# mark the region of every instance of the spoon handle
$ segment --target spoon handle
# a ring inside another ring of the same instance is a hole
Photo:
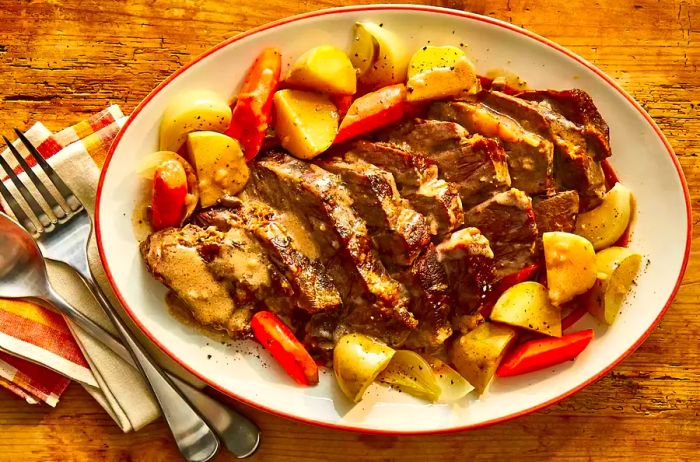
[[[173,383],[186,397],[207,423],[212,427],[227,449],[237,458],[242,459],[250,456],[259,448],[260,438],[260,430],[252,421],[229,407],[223,405],[214,399],[175,376],[166,372]],[[85,319],[73,319],[89,333],[114,351],[123,359],[134,366],[134,361],[124,346],[108,332],[78,311],[73,310]],[[97,283],[92,279],[78,272],[81,276],[90,290],[105,312],[114,312],[114,308],[109,301]]]
[[[109,304],[105,312],[114,324],[120,334],[137,365],[148,381],[157,399],[182,455],[188,462],[205,462],[213,458],[219,448],[219,440],[208,425],[192,407],[188,401],[176,389],[173,383],[155,363],[148,353],[136,342],[126,326]],[[45,301],[53,305],[62,312],[74,314],[76,310],[50,287]]]

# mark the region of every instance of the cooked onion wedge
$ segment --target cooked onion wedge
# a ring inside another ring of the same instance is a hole
[[[381,25],[369,22],[357,22],[353,28],[353,40],[349,56],[353,65],[358,71],[358,81],[364,85],[372,89],[405,81],[408,58],[401,40],[392,32]]]
[[[433,371],[437,385],[440,389],[439,402],[448,403],[456,401],[462,398],[474,390],[474,387],[454,369],[444,362],[434,357],[427,357],[426,360],[430,365]]]
[[[575,233],[588,239],[593,245],[596,251],[613,245],[623,234],[629,226],[632,212],[632,192],[620,183],[616,183],[614,187],[606,193],[601,205],[590,211],[580,214],[577,219]]]
[[[333,367],[338,384],[346,396],[355,402],[359,402],[367,388],[388,365],[395,353],[393,349],[367,336],[360,334],[348,334],[340,338],[334,350]]]
[[[630,248],[616,247],[610,247],[598,253],[596,257],[597,280],[592,289],[586,294],[585,301],[588,311],[597,318],[608,324],[612,324],[616,318],[623,302],[631,287],[640,267],[642,258],[640,254]]]
[[[418,397],[426,399],[430,401],[435,401],[440,397],[441,389],[437,384],[436,377],[429,363],[421,356],[413,351],[405,350],[398,350],[395,354],[386,368],[381,372],[377,378],[379,381],[390,384],[397,387],[402,391]]]

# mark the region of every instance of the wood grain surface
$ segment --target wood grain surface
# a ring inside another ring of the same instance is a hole
[[[691,260],[679,294],[662,321],[645,343],[606,377],[572,397],[535,414],[489,428],[453,434],[416,437],[371,436],[324,429],[292,422],[239,406],[263,428],[263,444],[253,460],[403,460],[599,460],[611,458],[642,460],[700,460],[700,242],[700,115],[700,1],[600,0],[447,0],[428,3],[484,14],[514,23],[549,38],[587,58],[613,77],[644,106],[668,137],[685,171],[693,200],[695,229]],[[352,2],[315,0],[129,0],[0,0],[0,134],[41,119],[50,129],[59,129],[115,102],[127,113],[166,76],[211,46],[244,30],[291,15]],[[177,450],[161,420],[134,434],[122,435],[108,416],[79,386],[71,386],[56,409],[30,405],[0,390],[0,461],[178,460]],[[217,460],[229,460],[222,453]]]

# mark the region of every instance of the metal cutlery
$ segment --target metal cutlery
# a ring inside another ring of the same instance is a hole
[[[34,219],[27,215],[7,187],[0,181],[0,193],[24,229],[7,216],[0,216],[0,246],[3,250],[0,260],[0,297],[31,299],[59,310],[122,357],[138,367],[147,379],[154,392],[182,454],[189,461],[205,461],[211,459],[218,449],[220,437],[229,451],[240,458],[248,457],[258,448],[260,436],[259,430],[251,421],[162,370],[131,334],[96,282],[88,264],[87,246],[92,230],[92,221],[81,202],[20,131],[15,129],[16,134],[59,193],[60,203],[27,164],[23,157],[7,138],[3,138],[29,179],[51,210],[53,217],[48,214],[0,155],[0,165],[28,205]],[[48,281],[43,257],[64,263],[76,271],[117,328],[126,346],[69,304],[57,294]]]

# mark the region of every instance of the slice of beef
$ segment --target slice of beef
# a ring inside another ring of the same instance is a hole
[[[474,207],[465,213],[465,225],[477,228],[488,240],[494,255],[494,272],[496,280],[520,270],[534,263],[538,233],[531,199],[523,192],[513,188],[508,191],[498,194],[492,198]]]
[[[452,122],[416,119],[405,123],[394,129],[385,132],[379,135],[382,139],[395,144],[401,148],[421,155],[435,162],[438,167],[440,177],[456,185],[464,208],[469,208],[487,199],[497,192],[504,191],[510,187],[511,181],[507,163],[507,156],[499,140],[476,135],[467,138],[468,132],[461,126]]]
[[[489,91],[480,93],[477,97],[478,101],[497,113],[504,115],[518,123],[523,128],[528,131],[551,141],[550,136],[550,124],[529,102],[514,96],[498,91]]]
[[[345,159],[351,161],[358,158],[382,168],[391,173],[395,178],[396,184],[401,188],[410,188],[417,189],[423,184],[438,177],[438,169],[436,165],[424,157],[399,149],[391,144],[382,142],[358,141],[351,146],[350,150],[345,153]]]
[[[550,197],[542,198],[533,198],[533,208],[539,233],[555,231],[573,232],[575,228],[577,216],[579,211],[579,197],[576,191],[571,190],[558,193]]]
[[[413,208],[428,219],[431,235],[443,235],[455,229],[462,224],[463,209],[456,185],[437,178],[438,174],[437,166],[425,157],[402,150],[388,143],[360,141],[353,145],[344,155],[344,159],[351,162],[360,159],[384,169],[393,175],[401,196],[407,199]]]
[[[545,194],[553,191],[553,147],[551,142],[534,132],[527,129],[516,120],[493,109],[482,100],[490,92],[483,92],[468,101],[446,101],[433,103],[430,108],[428,114],[430,118],[455,122],[463,126],[471,132],[480,134],[487,137],[496,137],[500,139],[508,156],[507,160],[512,186],[531,194]]]
[[[440,179],[433,179],[421,185],[417,190],[407,189],[402,189],[401,193],[417,211],[425,216],[428,220],[429,230],[432,235],[442,236],[459,227],[463,222],[463,208],[457,186],[453,183]]]
[[[549,91],[528,91],[514,96],[495,91],[482,92],[472,100],[464,103],[463,112],[469,107],[468,115],[463,116],[467,127],[485,134],[491,133],[505,140],[510,140],[506,144],[514,186],[534,195],[540,193],[524,186],[515,177],[513,157],[526,153],[522,149],[529,144],[520,143],[516,150],[512,140],[518,138],[529,140],[534,135],[554,144],[554,158],[553,171],[558,189],[573,189],[579,192],[582,210],[588,210],[600,204],[605,191],[605,183],[600,161],[610,155],[608,128],[587,94],[579,90],[568,90],[563,92]],[[522,136],[522,130],[526,130],[526,136]],[[521,165],[527,170],[528,163]]]
[[[252,175],[247,190],[249,196],[257,197],[282,211],[294,214],[319,248],[320,255],[341,295],[346,308],[351,310],[350,316],[355,312],[361,311],[369,317],[393,320],[406,328],[414,328],[417,323],[409,311],[405,288],[389,275],[381,261],[368,233],[366,222],[352,209],[353,202],[347,189],[337,176],[315,165],[298,160],[284,153],[270,152],[257,158],[252,167]]]
[[[454,309],[454,301],[452,297],[447,273],[444,266],[440,261],[435,246],[431,243],[414,262],[410,269],[397,276],[408,288],[411,295],[411,310],[418,320],[418,328],[410,334],[406,342],[406,347],[431,351],[443,344],[452,334],[450,318]]]
[[[243,227],[255,236],[266,253],[266,255],[285,276],[293,288],[295,305],[311,314],[337,310],[342,304],[339,294],[324,265],[319,259],[311,258],[302,253],[285,226],[279,219],[275,210],[258,201],[236,201],[233,208],[223,207],[210,208],[199,213],[195,219],[198,223],[215,226],[223,232],[237,226]]]
[[[258,305],[284,316],[288,316],[295,306],[294,290],[286,278],[267,257],[266,253],[256,238],[245,227],[236,225],[224,232],[222,242],[204,245],[198,247],[200,253],[207,263],[207,269],[217,278],[227,282],[235,301],[240,305],[247,304]]]
[[[569,156],[558,156],[555,168],[558,173],[558,179],[561,189],[575,189],[579,194],[581,212],[590,210],[601,204],[606,191],[605,175],[603,170],[601,164],[588,155],[580,155],[581,153]]]
[[[526,91],[518,94],[519,98],[534,102],[541,103],[550,110],[559,114],[567,120],[580,127],[586,140],[587,149],[589,153],[595,160],[600,161],[612,155],[609,138],[609,127],[599,112],[592,99],[585,91],[578,89],[572,89],[563,91],[547,90]]]
[[[452,296],[456,303],[454,315],[458,317],[469,316],[476,312],[482,301],[484,294],[494,280],[494,253],[487,238],[477,228],[467,227],[453,233],[436,247],[438,259],[446,270],[452,292]]]
[[[600,115],[588,94],[580,90],[548,91],[530,91],[522,93],[518,97],[530,101],[532,105],[550,125],[551,134],[556,146],[555,171],[557,181],[562,189],[573,189],[579,192],[582,212],[588,210],[600,204],[606,191],[604,175],[600,161],[611,155],[608,127]]]
[[[462,143],[469,135],[466,129],[457,123],[435,120],[413,119],[380,131],[376,135],[378,140],[394,144],[401,149],[429,157],[429,154],[458,149]],[[439,171],[441,169],[438,163]]]
[[[317,164],[327,170],[340,176],[352,195],[354,207],[367,223],[369,231],[385,264],[404,266],[410,265],[430,240],[429,228],[425,217],[416,211],[400,196],[393,175],[385,170],[362,160],[347,161],[335,157],[322,160]]]
[[[439,347],[450,337],[454,328],[464,332],[469,319],[473,318],[494,278],[493,254],[488,241],[476,228],[464,228],[453,233],[436,246],[431,244],[414,263],[410,270],[402,275],[401,279],[409,289],[412,297],[412,310],[419,322],[418,329],[412,332],[405,343],[408,347],[431,351]]]
[[[235,337],[249,333],[249,319],[254,307],[256,293],[262,297],[273,292],[273,280],[268,263],[261,259],[255,247],[251,248],[247,239],[238,240],[235,232],[228,236],[212,228],[206,229],[191,225],[180,228],[170,228],[151,234],[141,245],[140,249],[147,268],[157,279],[171,289],[189,310],[195,319],[203,325],[226,331]],[[224,266],[229,273],[222,278]],[[246,265],[239,265],[241,256]],[[248,266],[247,270],[243,270],[243,266]]]

